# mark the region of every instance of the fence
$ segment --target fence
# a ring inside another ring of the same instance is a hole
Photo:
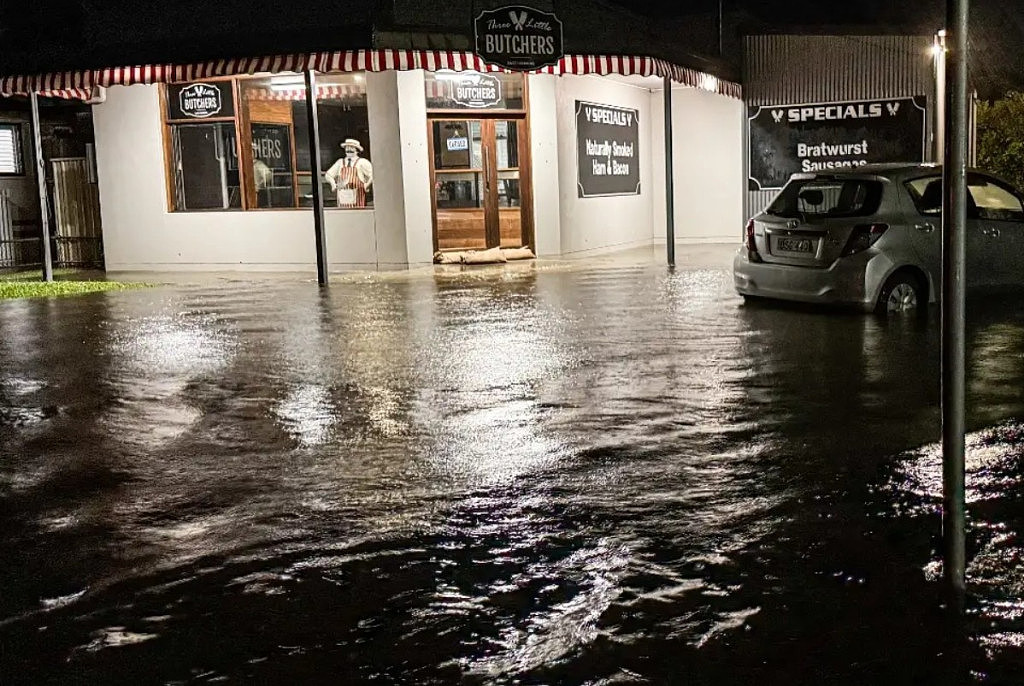
[[[38,236],[27,236],[19,228],[24,226],[26,222],[21,222],[16,219],[18,215],[16,205],[12,200],[9,191],[0,189],[0,269],[19,268],[39,262],[39,241]],[[32,233],[38,234],[38,222],[35,222],[35,229]]]
[[[100,210],[98,188],[89,178],[89,168],[86,158],[59,158],[52,160],[53,178],[53,195],[56,235],[55,239],[57,250],[55,257],[56,264],[63,267],[89,267],[102,268],[103,264]]]
[[[103,269],[104,264],[98,187],[90,178],[87,158],[58,158],[51,161],[52,168],[51,213],[55,229],[52,233],[51,244],[54,266]],[[21,213],[7,190],[0,190],[0,269],[15,269],[37,267],[42,264],[39,217],[28,221],[18,217]]]

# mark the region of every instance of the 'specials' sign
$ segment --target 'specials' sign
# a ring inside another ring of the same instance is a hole
[[[578,170],[578,196],[584,198],[617,195],[640,195],[639,140],[639,119],[637,110],[580,101],[576,101],[577,164]]]
[[[233,93],[230,82],[213,82],[215,83],[172,84],[167,87],[168,118],[173,120],[188,119],[203,119],[215,117],[234,117]]]
[[[502,104],[501,81],[495,76],[474,72],[467,72],[449,77],[449,82],[451,86],[451,99],[460,106],[471,108],[493,108]]]
[[[515,5],[482,12],[475,20],[474,27],[477,54],[485,61],[508,69],[528,71],[542,67],[556,64],[564,54],[562,24],[555,14],[520,5]]]
[[[869,163],[894,162],[921,162],[925,154],[925,96],[905,98],[776,106],[757,106],[748,108],[749,146],[749,190],[780,189],[793,173],[849,168]]]

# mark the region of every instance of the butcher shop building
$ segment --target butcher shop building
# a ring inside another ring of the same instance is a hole
[[[350,3],[344,17],[326,0],[303,3],[302,9],[260,0],[197,4],[193,16],[176,17],[173,29],[159,14],[142,13],[130,34],[114,15],[134,7],[128,0],[114,0],[88,16],[71,16],[88,42],[64,41],[52,51],[26,49],[0,59],[0,92],[14,104],[35,91],[45,120],[70,109],[91,120],[78,175],[69,181],[51,159],[44,166],[51,196],[95,197],[89,221],[56,214],[49,230],[59,241],[90,227],[107,270],[307,270],[317,263],[315,226],[322,225],[327,262],[332,269],[375,269],[432,263],[452,252],[525,248],[540,257],[584,256],[664,243],[670,231],[679,245],[737,241],[747,214],[784,170],[759,158],[755,149],[791,145],[824,164],[831,158],[860,157],[877,143],[854,131],[843,149],[809,151],[813,142],[772,129],[789,121],[780,106],[827,107],[869,112],[889,102],[829,93],[795,102],[774,95],[766,73],[754,72],[757,101],[745,102],[740,67],[720,58],[715,16],[697,16],[667,26],[604,3],[581,0],[514,5],[456,0],[443,4],[405,1]],[[0,167],[7,142],[23,183],[33,175],[31,128],[23,117],[0,114]],[[13,174],[0,174],[0,268],[5,223],[27,225],[40,205],[4,191]],[[908,83],[910,108],[923,85]],[[922,129],[921,154],[927,156],[930,139]],[[114,63],[114,55],[131,55],[131,64]],[[83,188],[69,193],[71,180]]]

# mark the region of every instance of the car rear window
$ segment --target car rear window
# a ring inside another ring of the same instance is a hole
[[[883,187],[881,182],[872,180],[815,178],[794,180],[787,184],[765,212],[778,216],[790,218],[825,217],[857,217],[866,216],[876,213],[880,205]]]

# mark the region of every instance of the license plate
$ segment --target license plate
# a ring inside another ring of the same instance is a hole
[[[809,239],[785,238],[779,237],[777,243],[777,247],[780,251],[800,253],[813,253],[813,242]]]

